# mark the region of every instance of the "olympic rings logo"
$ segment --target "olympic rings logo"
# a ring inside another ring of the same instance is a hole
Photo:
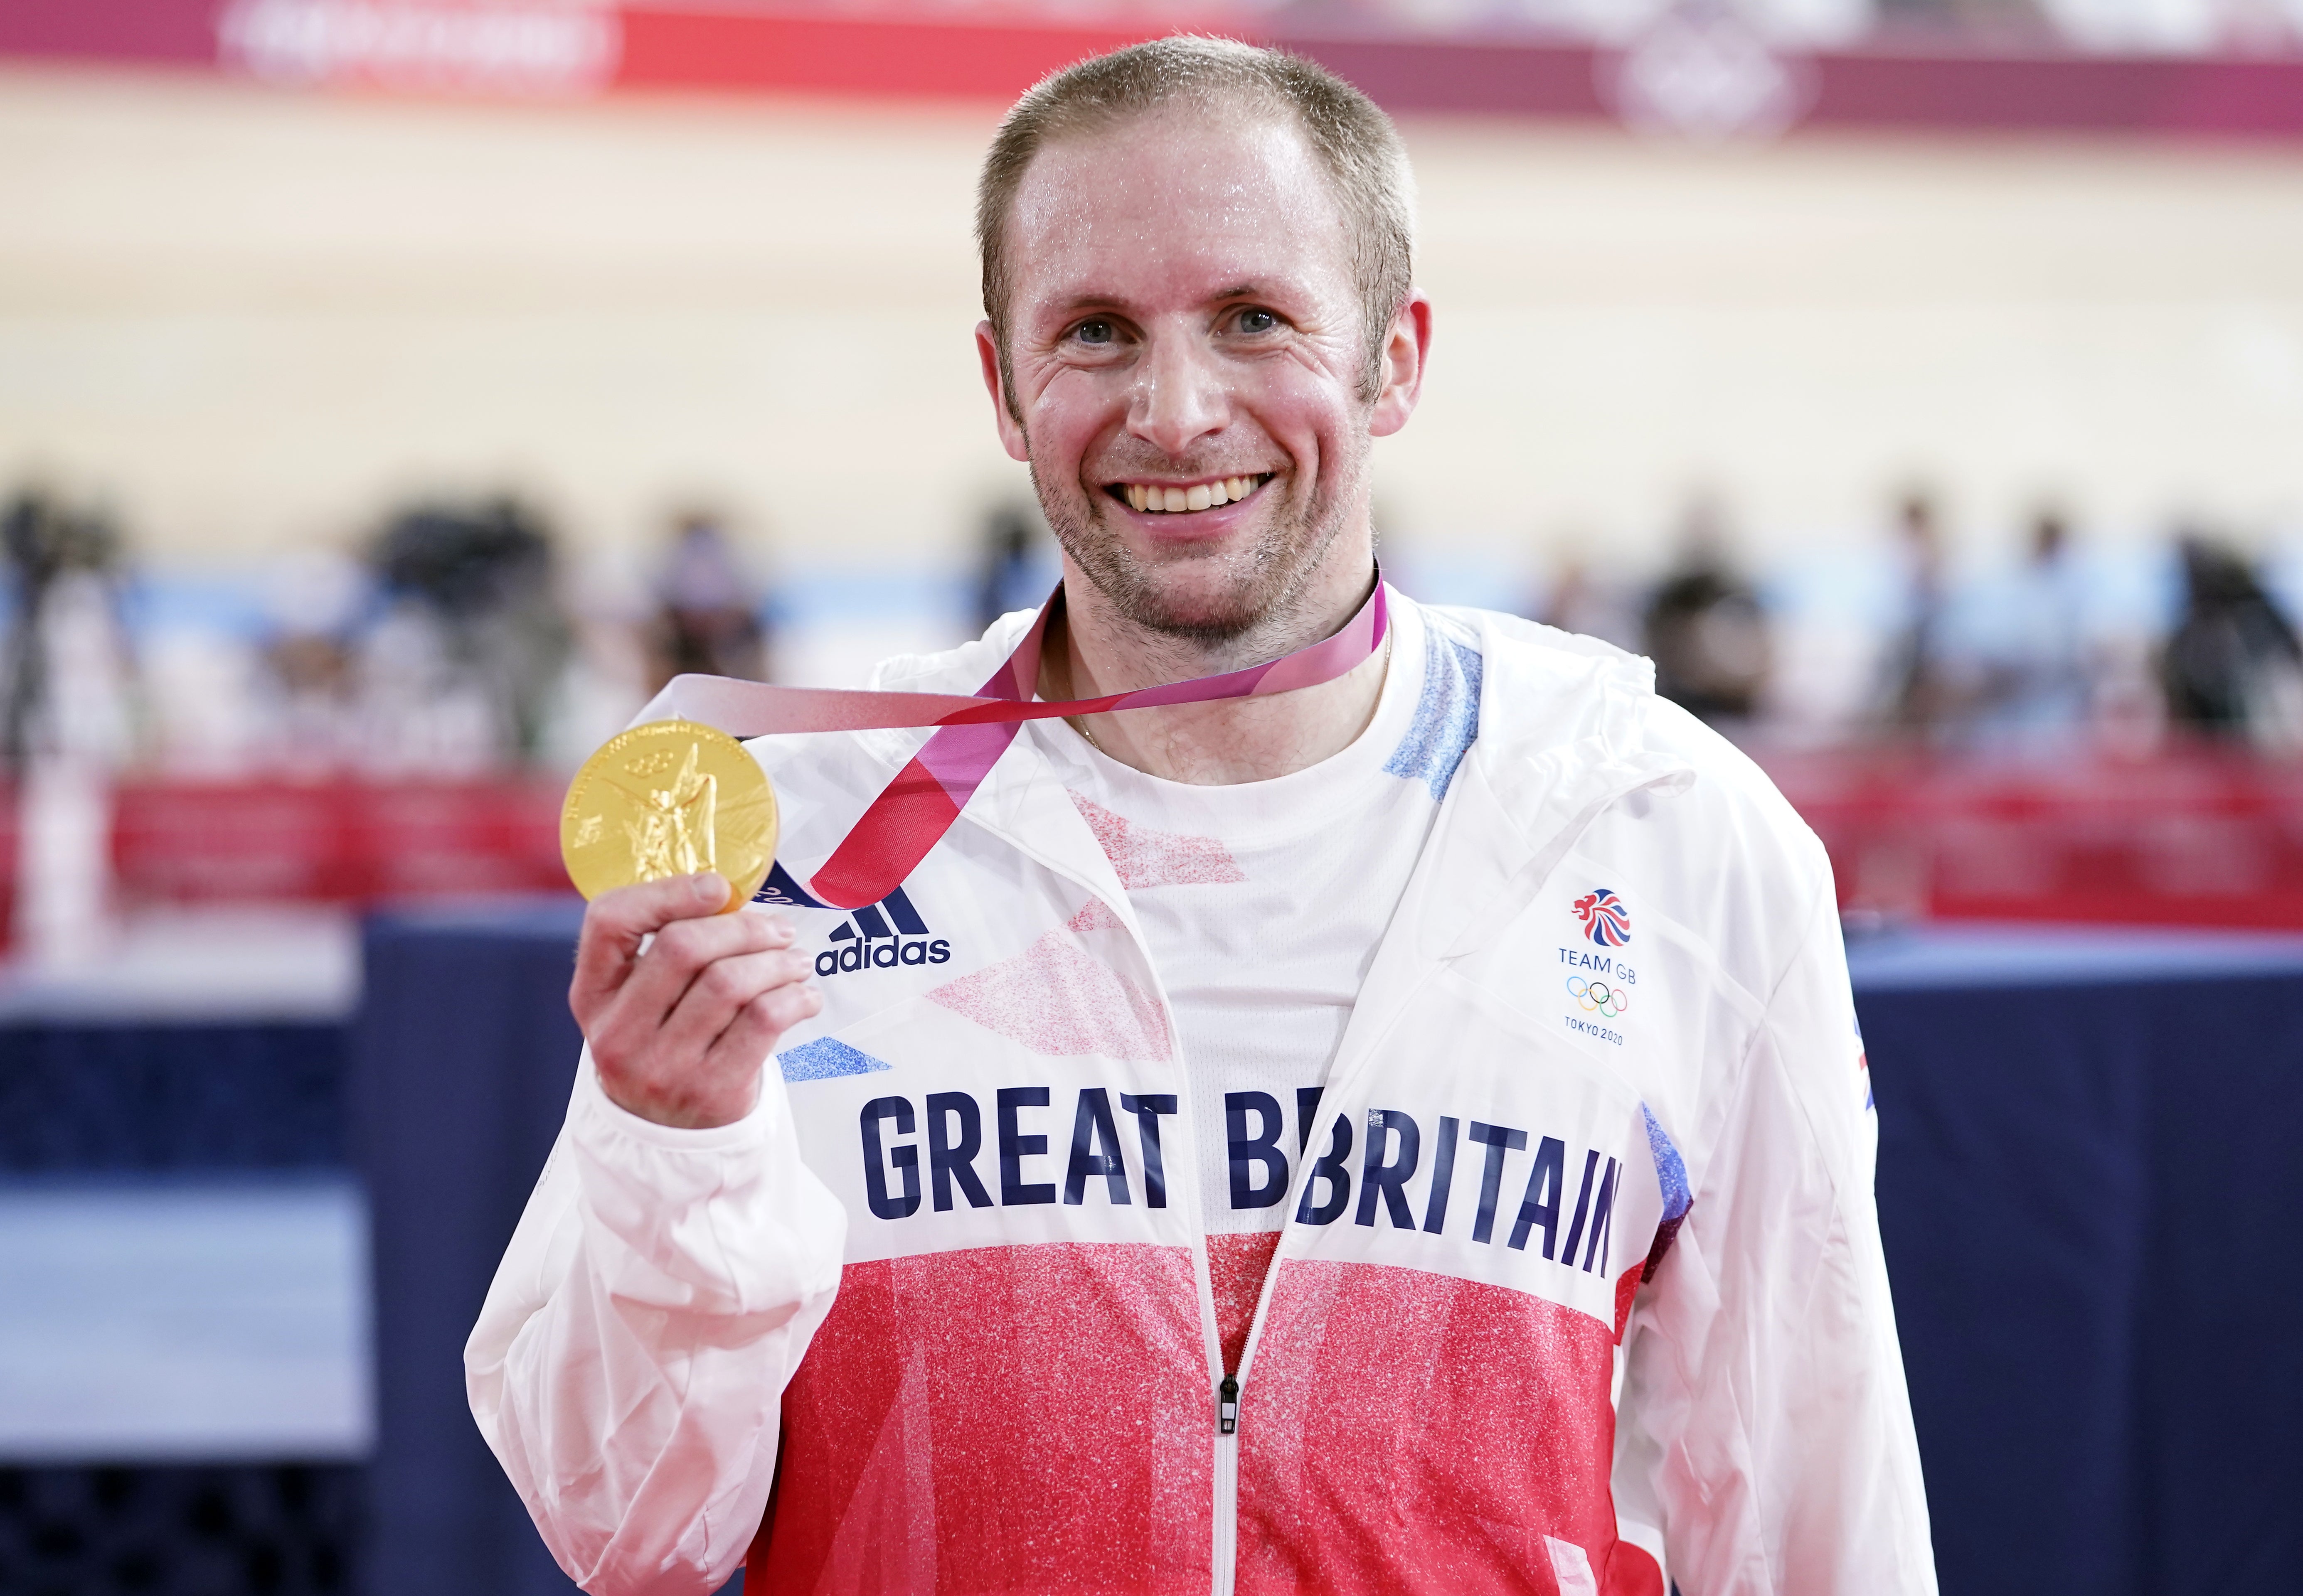
[[[1567,978],[1567,990],[1584,1011],[1599,1012],[1610,1019],[1620,1016],[1628,1010],[1628,997],[1624,993],[1603,981],[1585,979],[1578,975]]]

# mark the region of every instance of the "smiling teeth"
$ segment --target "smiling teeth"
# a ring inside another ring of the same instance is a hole
[[[1269,474],[1231,477],[1184,488],[1142,484],[1124,484],[1123,496],[1133,509],[1151,513],[1178,513],[1201,510],[1244,499],[1267,479]]]

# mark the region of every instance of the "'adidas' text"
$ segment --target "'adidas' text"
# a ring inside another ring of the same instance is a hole
[[[870,968],[883,969],[947,962],[950,957],[949,945],[946,939],[856,939],[838,947],[826,949],[816,956],[814,967],[817,976],[823,977]]]

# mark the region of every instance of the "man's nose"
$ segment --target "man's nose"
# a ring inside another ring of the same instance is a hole
[[[1139,365],[1129,418],[1130,430],[1172,458],[1181,458],[1199,441],[1223,429],[1228,423],[1228,395],[1211,350],[1205,349],[1203,340],[1181,332],[1150,339]]]

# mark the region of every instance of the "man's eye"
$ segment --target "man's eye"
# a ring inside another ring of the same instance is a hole
[[[1082,343],[1099,346],[1110,344],[1116,338],[1116,331],[1110,322],[1101,320],[1089,320],[1078,324],[1074,331],[1074,338]]]
[[[1238,313],[1237,324],[1240,331],[1246,333],[1256,334],[1272,331],[1279,324],[1275,314],[1264,309],[1250,308]]]

